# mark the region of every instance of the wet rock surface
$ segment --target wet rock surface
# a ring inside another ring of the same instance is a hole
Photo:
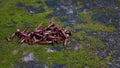
[[[16,68],[66,68],[66,65],[64,64],[54,63],[53,62],[51,66],[49,66],[46,64],[42,62],[38,61],[30,61],[26,63],[25,62],[17,61],[15,64]]]
[[[104,39],[102,41],[106,43],[106,47],[105,51],[107,51],[107,52],[103,54],[107,54],[111,52],[113,53],[114,60],[113,58],[112,63],[111,65],[114,65],[115,63],[116,68],[119,68],[119,64],[120,64],[119,60],[120,60],[119,58],[120,54],[118,52],[120,51],[119,47],[120,49],[120,32],[118,31],[117,31],[113,33],[100,32],[103,33],[99,35],[98,33],[98,35],[102,37]],[[103,50],[102,52],[104,52]],[[111,66],[110,65],[110,67],[111,67]]]
[[[41,13],[45,11],[44,7],[42,6],[37,7],[37,8],[31,5],[27,5],[23,3],[19,2],[16,4],[16,7],[21,8],[26,8],[26,11],[31,14],[36,14]],[[41,2],[36,2],[39,4],[41,4]]]
[[[47,18],[49,18],[57,16],[62,16],[58,18],[60,19],[60,20],[65,23],[65,26],[72,26],[77,23],[79,22],[80,23],[86,23],[78,17],[77,13],[81,12],[85,13],[86,12],[91,12],[91,11],[93,12],[93,16],[94,20],[100,22],[101,24],[108,25],[113,25],[114,23],[114,27],[115,25],[118,29],[119,27],[120,22],[119,20],[120,14],[120,10],[118,8],[118,4],[116,0],[109,0],[109,4],[107,0],[103,1],[105,0],[98,1],[100,0],[93,1],[75,0],[67,0],[69,1],[63,0],[59,1],[53,0],[49,0],[51,1],[47,1],[46,3],[48,7],[54,11],[53,14],[48,15]],[[79,8],[79,6],[77,6],[77,3],[80,3],[80,6],[83,6]],[[116,21],[116,25],[115,23]]]
[[[43,63],[39,61],[30,61],[26,63],[20,62],[21,61],[15,63],[16,68],[44,68],[44,63]]]
[[[33,14],[41,13],[45,11],[45,9],[41,6],[38,8],[36,8],[32,6],[26,6],[26,9],[28,13]]]
[[[52,68],[65,68],[65,64],[63,64],[53,63],[52,66]]]
[[[21,59],[23,62],[35,61],[34,53],[30,52],[32,53],[30,53],[26,56]]]

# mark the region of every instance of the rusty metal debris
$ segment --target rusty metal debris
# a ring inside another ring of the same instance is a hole
[[[26,26],[23,30],[17,29],[12,35],[7,38],[8,41],[12,41],[15,36],[18,36],[19,40],[18,39],[18,43],[22,44],[23,43],[29,43],[27,44],[32,45],[36,43],[43,44],[53,44],[57,43],[58,44],[62,42],[63,41],[64,42],[64,46],[66,46],[69,39],[72,34],[71,31],[66,30],[66,29],[59,25],[57,26],[55,26],[54,22],[51,22],[50,24],[42,29],[41,27],[42,23],[38,24],[36,28],[31,32],[28,31],[28,27]]]

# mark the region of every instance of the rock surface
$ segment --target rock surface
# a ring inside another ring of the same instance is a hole
[[[23,62],[35,61],[35,58],[34,53],[30,52],[32,53],[30,53],[26,56],[21,59]]]

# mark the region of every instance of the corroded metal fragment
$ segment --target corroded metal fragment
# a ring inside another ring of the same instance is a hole
[[[22,44],[23,43],[29,43],[27,44],[32,45],[36,43],[41,44],[52,44],[57,43],[58,44],[63,41],[64,42],[64,46],[66,46],[69,39],[72,34],[71,31],[66,30],[66,29],[59,25],[57,26],[55,26],[54,22],[51,22],[50,24],[42,29],[41,27],[42,23],[39,23],[35,29],[31,32],[28,31],[28,27],[26,27],[22,30],[18,29],[10,36],[7,38],[8,41],[12,41],[15,36],[18,36],[19,40],[18,39],[18,43]]]

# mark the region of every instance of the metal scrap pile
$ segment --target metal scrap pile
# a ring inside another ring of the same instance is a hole
[[[9,41],[13,41],[12,40],[15,36],[19,36],[17,37],[19,38],[18,43],[22,44],[20,43],[27,43],[31,45],[36,44],[34,43],[45,44],[53,44],[57,43],[58,44],[62,42],[63,41],[64,42],[64,46],[66,46],[70,36],[71,36],[71,31],[66,30],[66,29],[59,25],[57,26],[55,26],[54,22],[51,22],[50,24],[42,29],[43,28],[39,28],[41,27],[42,23],[38,24],[36,28],[31,32],[28,31],[28,27],[26,27],[22,30],[18,29],[10,36],[6,39]]]

